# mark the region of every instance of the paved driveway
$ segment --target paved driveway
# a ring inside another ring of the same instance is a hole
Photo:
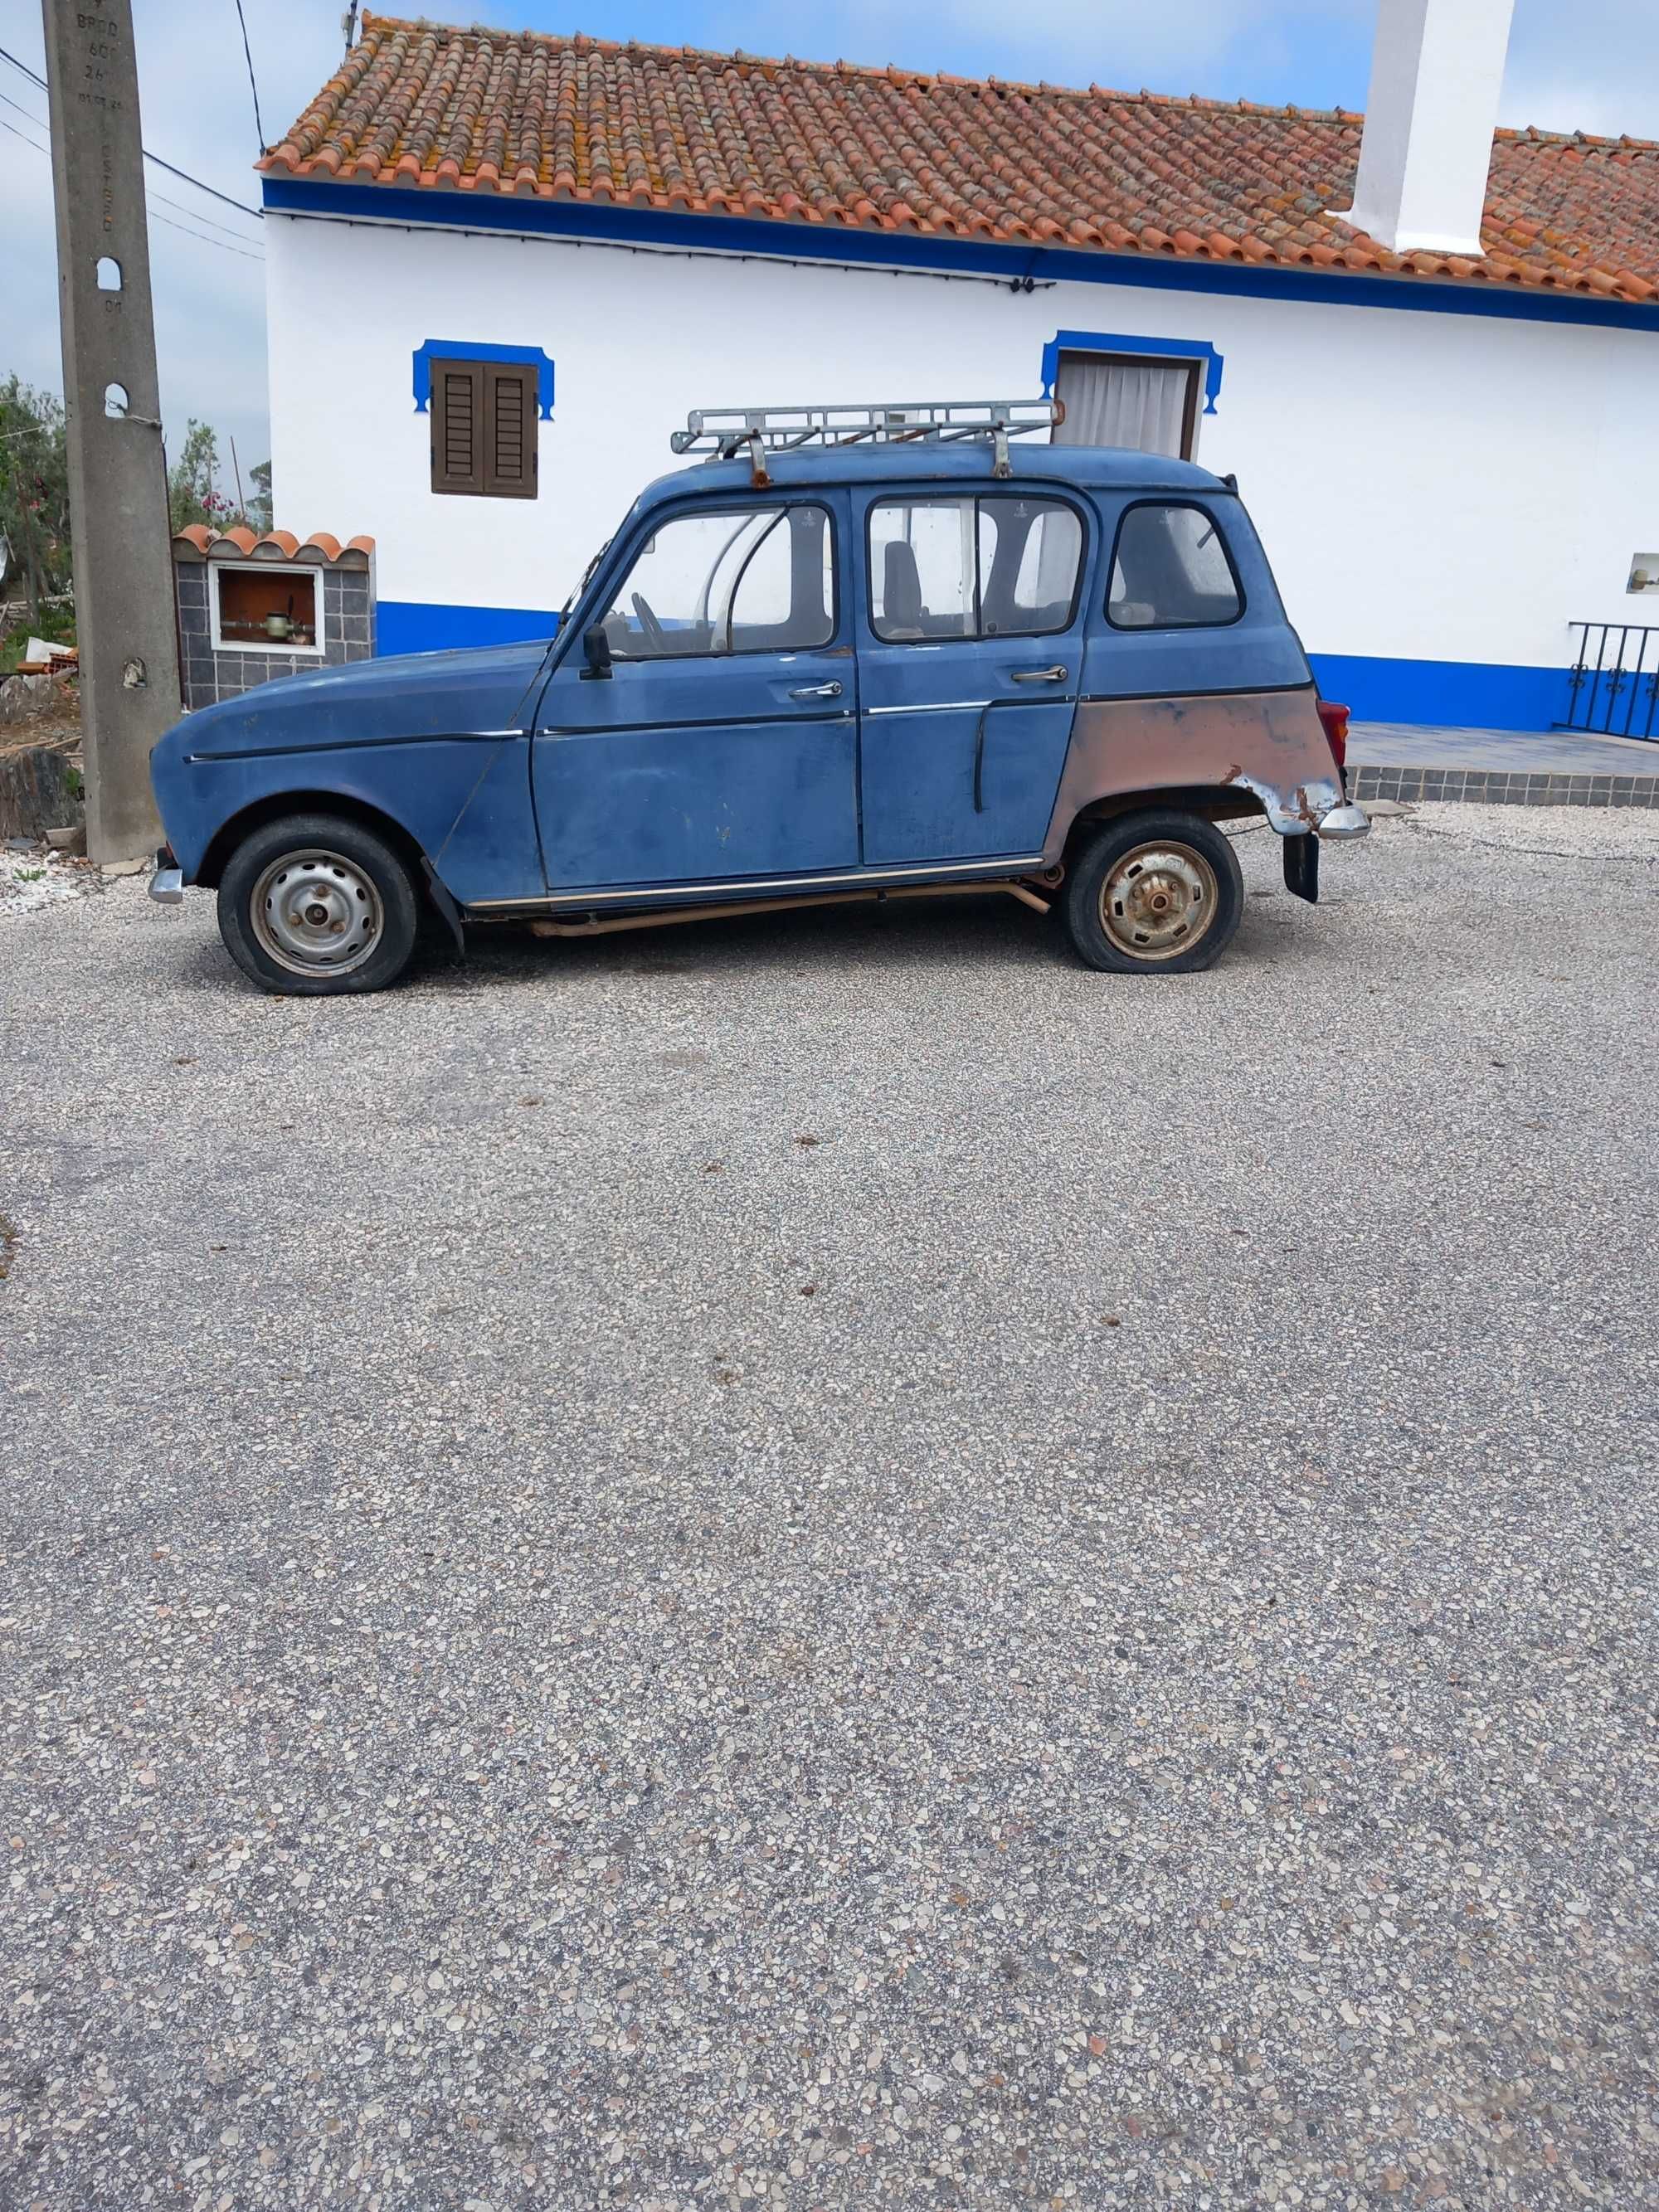
[[[137,886],[1,925],[0,1204],[11,1225],[0,1310],[6,1909],[0,1915],[0,2202],[41,2208],[908,2206],[1614,2206],[1653,2202],[1655,955],[1659,949],[1659,821],[1435,809],[1327,862],[1328,904],[1309,913],[1276,887],[1276,842],[1245,838],[1253,894],[1237,948],[1212,975],[1156,981],[1090,975],[1034,915],[991,902],[731,923],[569,946],[504,939],[388,997],[322,1006],[257,997],[229,969],[204,897],[164,914]]]

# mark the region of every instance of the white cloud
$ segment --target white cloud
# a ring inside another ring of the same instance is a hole
[[[1142,0],[1050,0],[1042,8],[1010,8],[1004,0],[957,0],[949,7],[912,4],[912,0],[823,0],[791,14],[787,37],[789,49],[800,56],[1068,83],[1267,100],[1293,98],[1306,105],[1356,105],[1361,94],[1374,0],[1169,0],[1152,7]],[[727,0],[714,10],[702,43],[771,53],[780,45],[780,18],[766,1]]]
[[[1650,6],[1639,0],[1578,0],[1567,10],[1555,0],[1517,0],[1500,113],[1505,125],[1659,138],[1659,51]]]

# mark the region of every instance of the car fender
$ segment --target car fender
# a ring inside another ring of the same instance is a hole
[[[1124,700],[1086,698],[1079,702],[1044,849],[1045,860],[1060,861],[1076,822],[1093,813],[1121,811],[1121,803],[1144,795],[1150,804],[1178,792],[1191,796],[1218,817],[1261,812],[1276,832],[1288,837],[1317,830],[1322,817],[1346,803],[1340,777],[1320,721],[1315,690],[1309,684],[1293,690]]]
[[[374,660],[276,682],[191,714],[162,738],[152,756],[151,776],[165,829],[187,882],[209,879],[222,860],[227,836],[289,805],[300,811],[335,805],[390,823],[432,866],[459,905],[488,896],[533,895],[544,888],[530,790],[527,706],[544,665],[545,647],[534,645]]]

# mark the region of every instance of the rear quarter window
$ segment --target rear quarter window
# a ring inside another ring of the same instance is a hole
[[[1206,509],[1187,503],[1146,502],[1130,507],[1122,516],[1115,550],[1106,612],[1115,628],[1131,629],[1227,625],[1238,620],[1243,612],[1243,592],[1219,523]]]

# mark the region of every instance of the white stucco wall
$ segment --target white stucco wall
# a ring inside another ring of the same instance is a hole
[[[1225,358],[1218,413],[1202,418],[1198,459],[1218,471],[1236,471],[1304,642],[1316,653],[1544,667],[1567,663],[1570,621],[1659,619],[1659,602],[1625,595],[1630,555],[1659,544],[1659,333],[1069,282],[1019,295],[996,283],[650,252],[373,223],[349,225],[271,213],[266,220],[274,477],[279,522],[375,536],[381,601],[554,609],[642,483],[675,465],[666,440],[692,405],[1037,394],[1043,345],[1062,329],[1210,341]],[[428,417],[413,411],[411,355],[433,339],[541,346],[557,365],[554,420],[540,427],[540,495],[533,503],[433,496],[428,489]]]

